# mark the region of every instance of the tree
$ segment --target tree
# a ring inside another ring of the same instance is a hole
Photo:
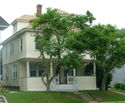
[[[47,91],[50,91],[50,84],[52,81],[54,77],[58,75],[63,66],[63,64],[67,64],[67,63],[63,61],[67,61],[67,57],[68,58],[72,59],[70,57],[73,52],[71,53],[65,45],[66,45],[66,41],[68,40],[69,36],[70,35],[74,32],[79,31],[82,27],[82,29],[88,27],[89,27],[93,20],[94,19],[92,15],[88,10],[86,14],[87,15],[74,15],[76,14],[67,15],[58,13],[56,9],[52,10],[53,9],[48,8],[46,13],[44,14],[36,14],[37,18],[30,21],[31,24],[33,28],[36,32],[35,39],[35,41],[39,48],[40,54],[40,58],[42,58],[42,63],[45,71],[44,72],[42,75],[42,80],[46,87]],[[49,70],[51,62],[52,63],[53,63],[54,74],[51,78],[50,75]],[[79,63],[76,61],[73,62],[77,64],[72,66],[79,66]],[[67,54],[66,56],[62,56],[65,54]],[[46,77],[46,79],[43,78]],[[74,53],[76,54],[75,51]],[[78,55],[77,57],[79,57]],[[82,24],[84,25],[81,25]]]
[[[104,90],[106,89],[106,84],[108,76],[108,75],[113,69],[117,67],[118,68],[125,64],[125,57],[124,59],[125,53],[125,41],[120,38],[125,36],[125,35],[121,35],[118,29],[115,27],[111,25],[100,25],[100,24],[89,28],[87,28],[83,30],[78,33],[72,38],[67,42],[73,42],[70,46],[71,49],[76,49],[76,50],[81,52],[82,53],[87,52],[85,53],[91,54],[89,55],[93,58],[96,58],[96,64],[102,69],[103,73],[103,77],[101,89]],[[77,43],[73,41],[77,41],[79,43]],[[87,49],[86,50],[86,51],[83,50]]]

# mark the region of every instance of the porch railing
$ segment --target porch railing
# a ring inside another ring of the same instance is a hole
[[[77,82],[77,78],[74,76],[69,76],[67,73],[67,84],[72,84],[76,87],[74,88],[78,88]],[[52,84],[54,86],[59,84],[59,76],[57,76],[53,79]]]

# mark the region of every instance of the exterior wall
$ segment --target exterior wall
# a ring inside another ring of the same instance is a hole
[[[17,31],[18,31],[28,26],[29,26],[29,22],[21,22],[23,21],[19,22],[18,20],[17,25]]]
[[[20,78],[19,80],[20,76],[20,66],[18,62],[13,62],[15,63],[11,63],[3,66],[3,72],[2,70],[3,74],[2,72],[3,80],[3,85],[8,86],[19,86],[20,84]],[[12,69],[14,64],[17,64],[17,78],[15,79],[14,80],[13,76],[12,72],[13,74]],[[5,69],[8,65],[9,70],[8,75],[8,79],[7,81],[6,76],[5,72],[6,74]]]
[[[40,54],[39,50],[35,49],[35,37],[33,35],[35,34],[32,32],[27,32],[26,35],[26,58],[37,58],[41,55]],[[48,57],[47,54],[46,57]]]
[[[92,76],[77,76],[76,78],[77,82],[78,90],[96,90],[97,89],[96,84],[96,77]]]
[[[45,91],[46,89],[41,79],[41,77],[31,77],[27,78],[22,78],[21,82],[22,80],[21,85],[21,86],[20,90],[23,91]]]
[[[17,37],[13,40],[9,42],[4,45],[3,44],[3,48],[2,53],[3,53],[2,58],[2,65],[3,65],[14,62],[19,59],[24,58],[25,58],[26,54],[26,44],[25,46],[26,42],[26,34],[25,33]],[[21,37],[23,40],[23,48],[22,52],[20,52],[19,47],[19,41]],[[11,57],[10,52],[10,43],[13,42],[14,46],[14,53]],[[6,54],[6,47],[7,49],[7,57]]]
[[[28,26],[29,26],[29,22],[24,22],[20,21],[22,22],[19,21],[17,23],[16,21],[13,25],[13,34],[22,29]]]

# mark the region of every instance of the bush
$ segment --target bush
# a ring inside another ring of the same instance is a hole
[[[121,88],[121,83],[116,83],[114,86],[114,88],[119,89]]]
[[[118,89],[125,90],[125,84],[120,83],[116,83],[114,86],[114,88]]]
[[[125,85],[123,84],[121,84],[120,87],[121,90],[125,90]]]
[[[9,90],[5,88],[0,88],[1,93],[9,93]]]

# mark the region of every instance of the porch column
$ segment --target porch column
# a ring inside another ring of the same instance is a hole
[[[53,74],[53,70],[52,63],[50,63],[50,75],[52,78]]]
[[[93,73],[95,77],[96,75],[96,65],[94,61],[93,63]]]
[[[29,61],[27,61],[26,64],[27,76],[28,77],[30,77],[30,73],[29,66]]]
[[[75,78],[76,74],[76,69],[73,69],[73,75]]]

